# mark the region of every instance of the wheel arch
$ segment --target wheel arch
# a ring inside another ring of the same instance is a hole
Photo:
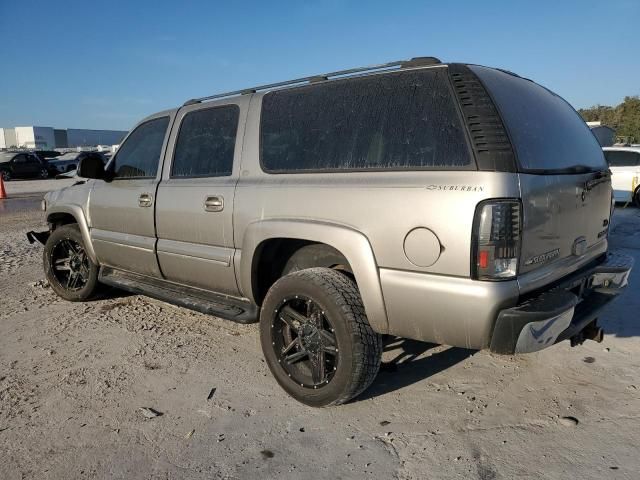
[[[262,303],[261,294],[256,288],[258,284],[257,277],[260,273],[259,267],[262,256],[268,252],[265,247],[273,246],[275,241],[279,242],[286,241],[298,248],[310,244],[323,244],[334,249],[345,258],[358,286],[369,322],[374,330],[379,333],[388,333],[388,321],[376,261],[368,240],[362,233],[347,226],[301,219],[274,219],[272,220],[262,220],[249,224],[244,233],[238,275],[240,290],[248,298],[258,304]]]
[[[53,228],[58,225],[62,225],[74,223],[78,224],[85,246],[86,251],[89,257],[94,263],[99,264],[91,240],[88,225],[83,211],[80,206],[70,205],[66,205],[64,206],[56,206],[47,211],[46,219],[49,224],[53,225]]]

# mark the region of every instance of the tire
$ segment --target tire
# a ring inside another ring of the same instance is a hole
[[[86,253],[83,239],[77,224],[62,225],[54,230],[48,238],[44,248],[43,257],[44,268],[46,277],[53,290],[63,299],[71,301],[84,301],[90,298],[96,291],[98,284],[98,266],[92,262]],[[63,261],[68,257],[69,261]]]
[[[1,174],[2,176],[3,181],[7,182],[11,180],[12,176],[11,177],[11,172],[7,170],[2,170]]]
[[[315,267],[291,273],[279,279],[269,290],[261,308],[260,327],[261,344],[267,364],[278,383],[287,393],[300,402],[313,407],[323,407],[345,403],[360,394],[373,382],[380,368],[383,346],[381,336],[373,331],[367,319],[357,286],[348,276],[329,268]],[[296,355],[299,360],[289,363]],[[292,309],[301,316],[291,314]]]
[[[49,178],[49,173],[47,169],[45,168],[44,168],[40,170],[40,178],[45,179]]]

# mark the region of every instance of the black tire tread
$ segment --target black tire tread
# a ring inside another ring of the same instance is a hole
[[[369,387],[377,375],[380,367],[383,348],[382,336],[372,330],[368,321],[357,285],[346,275],[333,269],[321,267],[315,267],[294,272],[290,274],[307,280],[325,291],[333,300],[343,313],[342,320],[346,322],[354,349],[351,370],[351,377],[347,388],[342,395],[327,406],[343,404],[356,397]]]

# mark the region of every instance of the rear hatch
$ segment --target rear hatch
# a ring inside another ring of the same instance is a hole
[[[611,182],[609,170],[599,143],[575,110],[563,99],[540,85],[511,73],[479,66],[470,66],[484,84],[499,111],[516,154],[518,175],[523,207],[523,226],[519,273],[526,273],[561,261],[565,271],[573,265],[577,267],[602,253],[606,240],[611,208]]]

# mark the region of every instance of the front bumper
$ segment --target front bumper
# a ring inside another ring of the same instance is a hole
[[[628,280],[633,264],[633,258],[627,255],[610,252],[603,263],[581,270],[564,279],[552,288],[525,301],[514,307],[500,311],[491,338],[490,351],[502,354],[527,353],[537,351],[577,335],[588,325],[595,320],[603,308],[620,294],[628,284]]]

